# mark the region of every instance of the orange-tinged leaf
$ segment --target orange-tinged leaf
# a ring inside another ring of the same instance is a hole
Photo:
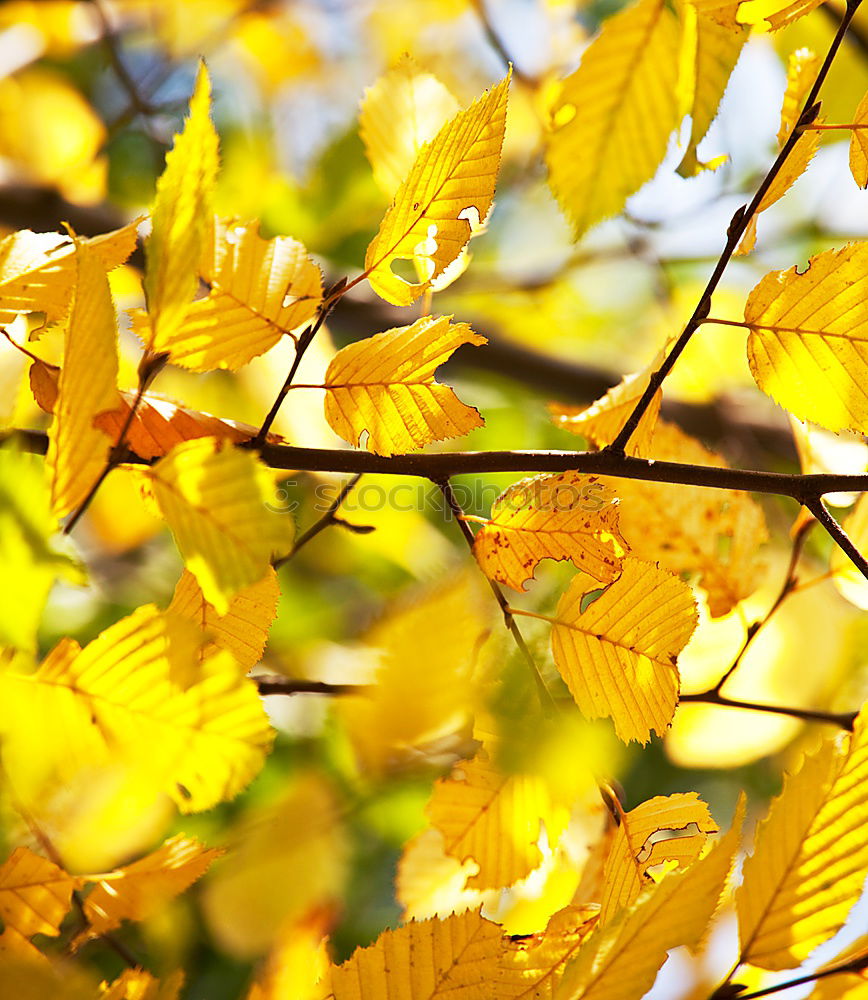
[[[595,477],[569,472],[562,474],[525,480],[511,486],[493,503],[490,519],[475,536],[473,552],[486,575],[521,591],[542,559],[571,560],[576,567],[603,583],[609,583],[617,576],[626,546],[618,531],[618,512],[614,492]]]
[[[185,569],[178,583],[168,610],[188,619],[204,632],[208,640],[200,652],[200,656],[207,655],[215,648],[222,648],[231,653],[240,666],[247,670],[252,669],[260,660],[266,644],[269,630],[276,614],[280,591],[275,571],[269,567],[263,579],[238,592],[230,599],[227,613],[221,616],[205,599],[194,575]]]
[[[750,329],[747,349],[751,372],[760,388],[796,416],[836,431],[848,428],[866,433],[868,422],[868,326],[862,306],[868,274],[868,243],[862,242],[815,255],[801,273],[796,267],[767,274],[754,288],[745,304],[745,323]]]
[[[405,56],[391,69],[366,90],[360,110],[359,130],[376,182],[384,193],[391,199],[409,173],[422,146],[434,138],[439,129],[460,110],[457,99],[437,77],[420,69],[409,56]]]
[[[244,224],[217,218],[213,228],[213,247],[201,273],[210,290],[207,296],[190,303],[174,333],[161,338],[160,350],[168,351],[174,364],[199,372],[217,369],[236,369],[273,347],[283,335],[287,335],[313,317],[322,298],[322,275],[300,243],[284,235],[266,241],[259,235],[257,222]],[[151,339],[149,315],[137,310],[133,315],[133,329],[147,345]]]
[[[551,641],[555,662],[583,714],[588,718],[611,717],[620,740],[647,742],[653,730],[662,735],[671,722],[678,699],[679,684],[677,656],[690,637],[698,620],[695,603],[689,586],[657,566],[628,557],[623,561],[621,576],[583,610],[587,595],[599,585],[584,573],[576,576],[560,600],[553,624]]]
[[[104,468],[110,449],[110,440],[104,432],[94,426],[94,419],[100,412],[111,408],[116,401],[118,364],[116,319],[105,269],[95,250],[82,242],[76,245],[76,282],[72,308],[67,322],[64,339],[64,365],[60,373],[54,419],[50,429],[47,462],[50,475],[52,508],[58,517],[68,514],[80,504]]]
[[[492,204],[505,128],[507,96],[510,74],[482,96],[470,108],[457,114],[441,128],[435,137],[420,149],[409,175],[400,187],[366,253],[365,272],[374,291],[388,302],[397,305],[408,305],[417,299],[460,253],[469,240],[474,226],[486,219]],[[396,261],[417,262],[424,270],[423,279],[412,284],[399,277],[392,266]]]
[[[77,279],[76,244],[70,237],[57,233],[38,233],[25,230],[11,234],[0,242],[0,324],[9,324],[18,313],[44,312],[48,322],[56,322],[66,315]],[[78,238],[77,243],[90,247],[107,272],[127,260],[135,246],[139,219],[120,229],[91,239]]]
[[[218,138],[210,117],[210,80],[204,64],[200,64],[191,100],[189,117],[166,157],[166,166],[157,183],[157,192],[152,214],[152,231],[146,246],[146,271],[144,285],[151,331],[148,347],[155,353],[170,351],[197,287],[199,266],[212,224],[211,200],[218,167]]]
[[[322,1000],[322,988],[318,985],[327,975],[329,964],[326,936],[332,921],[328,910],[323,908],[314,911],[301,920],[285,925],[275,946],[270,953],[265,967],[250,988],[245,1000]]]
[[[75,937],[73,944],[77,948],[86,941],[116,928],[125,920],[145,920],[199,879],[222,852],[218,849],[206,848],[193,838],[179,834],[166,841],[151,854],[116,871],[100,876],[87,876],[85,880],[95,883],[84,903],[84,913],[89,925]]]
[[[600,918],[603,923],[608,922],[623,908],[631,904],[652,880],[649,869],[664,862],[676,862],[679,867],[686,867],[698,858],[709,833],[717,832],[718,828],[712,819],[706,805],[695,792],[654,797],[622,815],[620,825],[616,828],[609,853],[603,868],[603,889]],[[665,838],[660,837],[663,832],[676,834]]]
[[[178,445],[147,474],[156,499],[173,533],[188,570],[195,576],[205,599],[221,615],[228,614],[231,597],[264,577],[272,558],[290,551],[295,527],[290,517],[269,507],[273,497],[273,478],[263,464],[251,453],[234,448],[214,438],[203,438]]]
[[[487,339],[474,333],[466,323],[450,323],[450,317],[425,316],[409,326],[393,329],[345,347],[335,355],[328,367],[325,378],[325,416],[334,431],[353,445],[357,446],[364,431],[368,433],[367,450],[386,456],[412,451],[434,441],[460,436],[484,423],[476,409],[461,402],[450,387],[441,385],[434,380],[435,371],[462,344],[482,345]]]
[[[860,188],[868,188],[868,94],[867,92],[860,102],[852,119],[853,124],[857,124],[862,127],[851,130],[849,153],[849,163],[851,172],[855,181]]]
[[[55,864],[24,847],[17,847],[0,869],[0,913],[4,926],[0,941],[0,952],[9,951],[27,956],[39,954],[30,939],[35,933],[58,937],[60,924],[70,909],[72,892],[75,887],[75,880]]]
[[[598,222],[622,210],[626,199],[654,175],[662,160],[678,118],[677,75],[681,39],[677,17],[662,0],[640,0],[607,20],[598,36],[585,51],[579,68],[563,82],[562,90],[552,110],[554,129],[548,141],[546,156],[551,187],[573,225],[576,238]]]
[[[736,894],[742,961],[771,970],[794,968],[842,927],[852,907],[860,897],[868,870],[868,840],[864,837],[868,813],[868,708],[863,708],[851,733],[836,740],[826,740],[816,752],[806,757],[798,773],[786,776],[781,794],[774,800],[757,833],[754,852],[744,865],[744,882]]]
[[[696,948],[703,940],[710,922],[714,918],[727,884],[738,848],[745,803],[740,798],[732,828],[705,856],[685,870],[666,875],[659,884],[647,889],[612,922],[598,927],[583,945],[575,961],[568,965],[555,996],[555,1000],[634,1000],[645,995],[652,984],[670,949],[680,945]]]
[[[410,924],[393,931],[385,931],[370,947],[357,949],[346,963],[331,968],[325,995],[334,1000],[370,1000],[375,997],[406,1000],[475,1000],[485,996],[495,998],[500,995],[491,988],[498,980],[505,948],[504,936],[498,925],[484,919],[475,910],[441,920],[437,918]]]
[[[461,862],[471,859],[478,864],[478,872],[467,880],[468,888],[501,888],[514,884],[539,866],[543,858],[538,846],[544,824],[550,847],[556,844],[568,819],[568,812],[553,800],[546,782],[540,775],[502,772],[491,759],[488,751],[483,747],[472,760],[458,762],[449,777],[437,781],[426,811],[432,823],[443,835],[446,853]]]
[[[142,968],[126,969],[126,970],[110,983],[103,983],[97,1000],[178,1000],[184,981],[184,973],[179,970],[167,976],[161,981]]]

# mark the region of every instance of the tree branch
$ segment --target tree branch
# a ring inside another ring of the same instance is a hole
[[[838,965],[819,970],[763,989],[746,993],[734,993],[728,994],[735,1000],[753,1000],[802,985],[836,975],[847,973],[857,973],[868,967],[868,953],[861,956],[847,961]],[[720,993],[716,992],[711,998],[711,1000],[717,999]]]
[[[358,695],[367,693],[373,690],[372,685],[356,684],[339,684],[320,681],[287,678],[279,675],[261,675],[252,678],[261,696],[278,695],[290,696],[298,694],[317,694],[331,696]]]
[[[810,722],[827,723],[852,732],[858,712],[840,713],[764,704],[728,698],[712,688],[702,693],[680,695],[678,704],[689,703],[699,703],[787,716]]]

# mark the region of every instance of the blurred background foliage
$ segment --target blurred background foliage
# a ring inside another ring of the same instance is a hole
[[[119,0],[0,2],[0,227],[53,230],[66,220],[80,233],[97,233],[147,210],[164,157],[190,95],[198,55],[210,65],[221,144],[220,213],[260,220],[263,235],[288,234],[305,243],[330,281],[357,274],[388,201],[374,182],[357,127],[363,91],[407,53],[467,104],[514,63],[506,141],[495,210],[464,275],[434,298],[433,309],[470,322],[492,346],[462,349],[442,374],[485,416],[486,426],[458,444],[467,449],[570,448],[582,443],[551,423],[545,403],[586,404],[654,356],[692,310],[735,208],[744,202],[773,155],[787,54],[804,45],[825,53],[841,6],[831,1],[776,36],[756,35],[745,49],[703,153],[730,157],[720,169],[686,181],[673,172],[682,152],[675,142],[657,178],[630,200],[625,216],[600,225],[577,246],[548,189],[540,154],[551,95],[618,0]],[[184,965],[192,998],[215,1000],[243,995],[257,961],[306,921],[331,923],[338,958],[401,919],[394,878],[404,879],[404,900],[424,898],[425,844],[397,867],[405,845],[427,824],[423,810],[434,780],[472,747],[471,710],[506,737],[507,767],[533,761],[562,777],[579,754],[622,787],[630,807],[655,794],[696,789],[724,825],[742,787],[756,810],[778,789],[780,772],[819,731],[791,719],[691,705],[681,708],[671,735],[643,750],[617,745],[607,726],[573,726],[539,745],[533,689],[436,491],[420,481],[368,476],[344,504],[346,520],[376,529],[362,536],[332,527],[281,570],[281,605],[262,667],[270,673],[337,682],[362,682],[392,670],[382,695],[329,702],[313,694],[268,701],[280,737],[263,773],[238,801],[181,821],[162,805],[113,797],[108,786],[51,805],[65,856],[73,865],[122,863],[177,829],[237,849],[188,895],[125,938],[160,974]],[[113,471],[80,528],[67,575],[51,592],[39,637],[42,653],[64,634],[85,641],[144,601],[167,605],[181,566],[170,539],[125,476]],[[868,630],[828,577],[828,540],[810,537],[801,576],[817,583],[791,599],[752,647],[730,692],[735,697],[844,711],[868,694]],[[740,330],[716,326],[696,336],[667,384],[667,414],[735,464],[792,471],[798,465],[783,413],[752,386]],[[763,274],[868,232],[867,203],[846,172],[846,133],[825,132],[819,155],[790,195],[762,215],[758,251],[730,266],[715,300],[715,316],[738,318],[747,292]],[[730,662],[751,622],[768,608],[786,571],[793,506],[773,500],[763,504],[772,531],[757,592],[726,618],[704,623],[682,660],[685,690],[703,690]],[[234,374],[195,376],[170,367],[160,376],[157,391],[188,406],[258,425],[286,374],[292,346],[287,343]],[[486,904],[515,934],[538,928],[577,888],[573,865],[552,852],[540,874]],[[306,357],[297,381],[318,382],[335,347],[406,321],[361,286],[345,299]],[[823,92],[826,120],[846,122],[868,86],[868,11],[863,9]],[[274,428],[292,443],[336,447],[314,389],[292,392]],[[25,360],[13,350],[0,350],[0,410],[7,423],[36,428],[46,423],[20,381]],[[275,483],[275,504],[306,526],[335,478],[300,474]],[[572,570],[548,564],[519,604],[550,614]],[[467,511],[483,517],[510,476],[460,480]],[[45,503],[33,459],[19,458],[6,479],[26,507]],[[580,857],[602,821],[602,805],[591,797],[568,837],[567,856]],[[825,440],[818,446],[830,468],[865,468],[863,444]],[[136,260],[111,276],[117,303],[123,310],[142,304]],[[451,658],[473,662],[473,690],[443,682],[442,664]],[[527,641],[549,677],[553,674],[546,627],[531,621]],[[117,972],[117,958],[91,944],[84,958],[107,975]],[[122,377],[133,386],[138,350],[125,332]],[[38,342],[41,356],[56,361],[58,339],[50,332]],[[705,974],[682,969],[681,996]],[[481,629],[489,637],[480,648],[464,648]]]

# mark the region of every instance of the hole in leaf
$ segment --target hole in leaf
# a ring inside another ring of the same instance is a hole
[[[415,265],[412,259],[406,258],[396,258],[391,261],[390,268],[393,274],[400,279],[410,284],[414,284],[418,283],[418,277]]]
[[[583,595],[580,602],[580,613],[584,613],[590,605],[600,597],[606,588],[599,588]]]

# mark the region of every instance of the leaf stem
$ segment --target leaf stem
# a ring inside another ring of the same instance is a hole
[[[618,434],[606,450],[622,455],[629,441],[658,390],[704,319],[708,316],[712,296],[747,227],[807,126],[813,123],[819,111],[817,97],[850,24],[862,0],[848,0],[846,8],[812,87],[805,101],[799,118],[749,204],[736,211],[729,225],[723,250],[689,320],[667,356],[659,367],[651,376],[648,385]]]

